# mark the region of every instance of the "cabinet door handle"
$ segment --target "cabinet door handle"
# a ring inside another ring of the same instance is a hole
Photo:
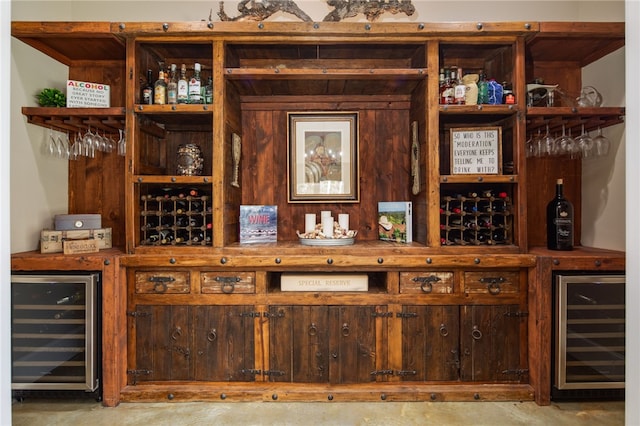
[[[308,330],[308,334],[311,336],[316,336],[317,334],[317,327],[315,323],[312,323],[309,328]]]
[[[448,330],[445,324],[441,324],[439,330],[440,335],[443,337],[445,337],[449,335]]]
[[[178,340],[178,338],[182,335],[182,331],[180,327],[175,327],[175,328],[171,336],[171,339],[174,340]]]
[[[210,342],[214,342],[217,338],[217,331],[215,328],[211,328],[207,336],[207,340]]]
[[[349,336],[350,332],[350,329],[348,324],[347,323],[343,323],[341,330],[342,332],[342,336],[346,337]]]
[[[234,292],[235,288],[235,283],[240,282],[242,278],[238,277],[227,277],[217,276],[214,281],[220,282],[222,283],[221,290],[224,293],[229,294]]]
[[[481,331],[479,330],[478,326],[473,326],[473,329],[471,334],[473,339],[475,340],[479,340],[481,339],[483,335]]]

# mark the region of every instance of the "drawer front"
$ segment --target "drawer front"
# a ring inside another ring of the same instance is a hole
[[[135,277],[135,292],[141,294],[186,294],[190,293],[190,277],[189,272],[173,271],[152,271],[148,272],[136,272]]]
[[[400,272],[400,294],[452,294],[454,291],[453,272]]]
[[[519,278],[520,274],[516,271],[484,271],[480,272],[464,272],[464,290],[466,294],[487,294],[496,296],[504,294],[510,294],[519,293],[520,282]]]
[[[255,293],[255,273],[251,272],[203,272],[201,275],[201,293],[208,294],[212,293],[239,294],[251,294]]]

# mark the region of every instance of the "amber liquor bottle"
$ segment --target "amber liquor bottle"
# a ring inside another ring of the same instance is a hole
[[[556,183],[556,196],[547,204],[547,247],[551,250],[572,250],[574,242],[574,214],[572,204],[564,197],[563,190],[563,179],[558,179]]]

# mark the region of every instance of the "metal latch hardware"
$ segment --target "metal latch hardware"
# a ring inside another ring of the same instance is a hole
[[[371,372],[370,375],[374,376],[381,375],[393,375],[393,370],[375,370]]]
[[[241,372],[243,374],[257,375],[262,373],[261,370],[257,369],[242,369]]]
[[[520,376],[529,372],[529,369],[508,369],[502,371],[502,374],[511,375],[515,374],[516,375]]]
[[[418,317],[418,314],[413,312],[399,312],[401,313],[397,313],[396,316],[398,318],[413,318]]]
[[[530,314],[528,312],[516,311],[514,312],[506,312],[504,315],[504,316],[509,317],[526,317]]]
[[[417,375],[417,371],[415,370],[400,370],[396,372],[396,375],[401,376]]]
[[[263,374],[266,376],[284,376],[286,373],[284,371],[278,370],[265,370]]]
[[[374,317],[384,317],[382,318],[388,317],[392,317],[394,313],[390,312],[372,312],[371,316]]]
[[[135,318],[140,317],[146,317],[151,315],[151,313],[149,312],[131,311],[129,311],[128,310],[127,315]]]
[[[260,312],[242,312],[241,314],[240,312],[240,317],[250,317],[254,318],[259,317],[261,316]]]

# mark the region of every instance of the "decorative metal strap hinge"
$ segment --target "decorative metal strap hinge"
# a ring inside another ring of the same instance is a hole
[[[396,317],[401,318],[414,318],[418,317],[418,314],[413,312],[401,312],[396,314]]]
[[[417,371],[415,370],[400,370],[396,372],[397,377],[398,376],[402,376],[417,375]]]
[[[239,316],[244,317],[253,317],[251,318],[261,317],[261,316],[260,312],[243,312],[239,314],[241,315]]]
[[[500,373],[507,375],[516,375],[520,376],[529,373],[529,369],[506,369],[508,370],[504,370]]]
[[[528,312],[518,311],[513,311],[511,312],[506,312],[504,315],[504,316],[509,317],[526,317],[530,314]]]
[[[393,313],[391,312],[372,312],[371,316],[375,318],[376,317],[388,318],[393,316]]]
[[[371,372],[370,375],[374,376],[383,375],[393,375],[393,370],[375,370]]]
[[[284,371],[280,370],[265,370],[263,374],[263,375],[268,376],[284,376],[286,373]]]
[[[279,309],[277,313],[265,312],[263,313],[263,317],[268,318],[283,318],[285,315],[284,311]]]
[[[253,375],[257,375],[262,374],[262,371],[258,369],[242,369],[241,372],[243,374]]]
[[[148,375],[152,374],[152,370],[144,369],[131,369],[127,370],[127,374],[129,374],[133,376],[133,383],[131,384],[136,385],[137,383],[137,377],[141,375]]]
[[[151,313],[149,312],[131,311],[127,311],[127,315],[135,318],[140,317],[152,316],[151,315]]]

